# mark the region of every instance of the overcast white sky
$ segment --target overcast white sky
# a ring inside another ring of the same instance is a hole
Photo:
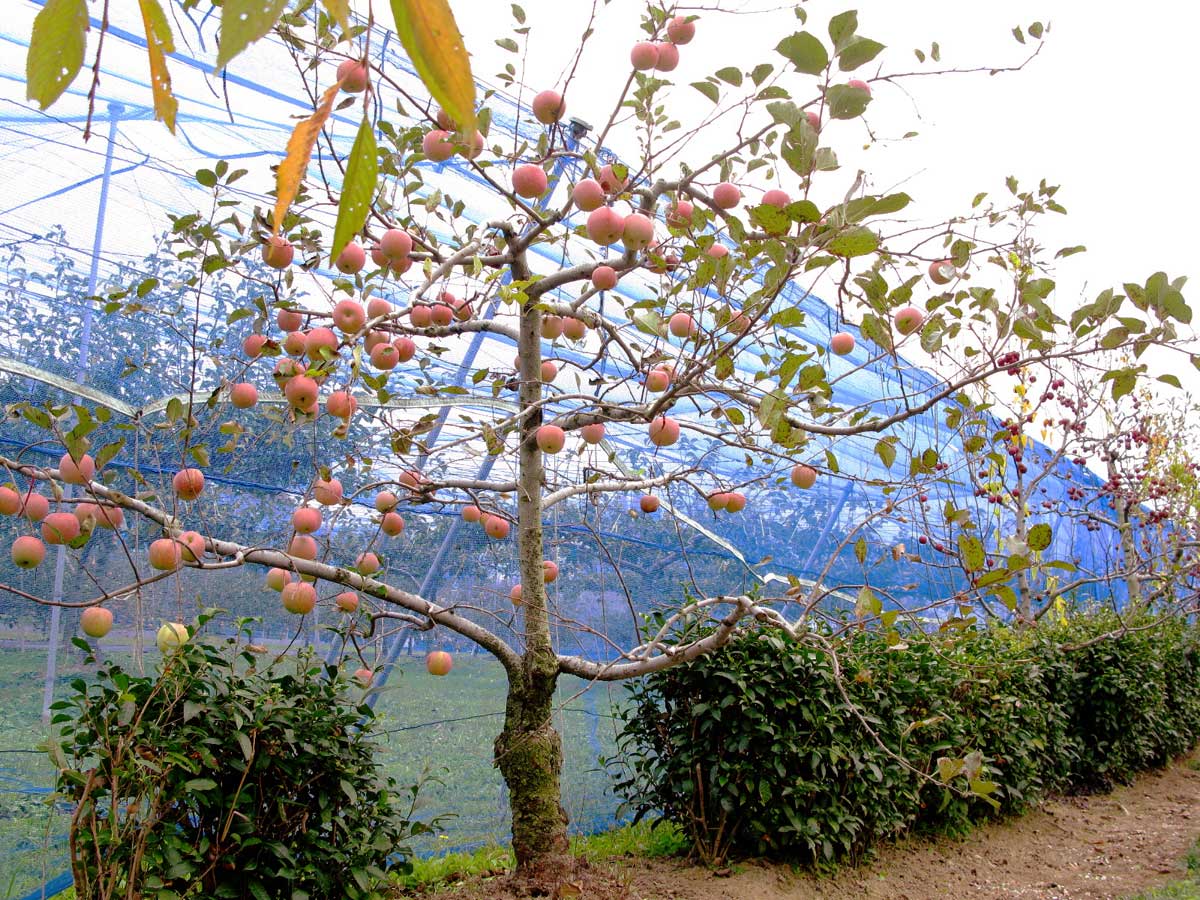
[[[829,176],[831,193],[841,197],[858,167],[868,169],[874,191],[900,186],[917,201],[909,210],[932,220],[966,209],[977,190],[1004,194],[1003,180],[1010,173],[1031,186],[1041,177],[1063,186],[1058,198],[1071,212],[1040,231],[1041,243],[1051,248],[1084,243],[1090,252],[1060,261],[1057,277],[1067,299],[1160,270],[1189,277],[1192,304],[1200,303],[1200,269],[1195,212],[1200,206],[1200,167],[1195,143],[1197,90],[1195,35],[1200,32],[1200,5],[1156,0],[1131,5],[1079,0],[1006,0],[992,3],[958,0],[864,0],[858,3],[808,1],[809,25],[802,26],[790,9],[765,0],[722,2],[731,12],[680,6],[701,16],[695,41],[684,47],[673,93],[680,117],[701,113],[710,106],[689,84],[728,64],[748,69],[760,61],[782,62],[773,49],[782,37],[804,26],[823,37],[829,17],[848,8],[858,9],[859,33],[888,45],[886,52],[859,72],[920,70],[912,49],[940,42],[943,66],[1013,65],[1029,52],[1014,41],[1011,28],[1038,20],[1051,24],[1041,55],[1020,73],[911,79],[903,90],[880,84],[867,116],[878,136],[918,131],[919,137],[861,150],[867,136],[861,122],[834,123],[827,137],[840,156],[844,170]],[[596,124],[606,118],[628,71],[628,49],[639,37],[640,2],[615,0],[599,9],[595,34],[567,96],[569,112]],[[524,81],[533,90],[560,85],[593,6],[590,0],[522,0],[532,29]],[[493,43],[513,25],[507,1],[452,0],[478,75],[489,80],[507,61],[522,62]],[[702,161],[719,145],[703,145],[691,156]]]

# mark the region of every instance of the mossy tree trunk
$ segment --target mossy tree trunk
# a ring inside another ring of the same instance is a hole
[[[543,421],[541,402],[541,312],[531,302],[522,310],[518,347],[520,381],[519,396],[522,411],[520,426],[517,538],[521,577],[524,651],[519,668],[508,668],[509,684],[504,728],[495,743],[495,760],[508,786],[512,817],[512,839],[517,865],[516,879],[539,891],[553,891],[575,868],[568,847],[566,814],[561,804],[562,739],[552,725],[552,707],[559,666],[551,641],[543,568],[542,493],[545,484],[541,455],[534,434]],[[529,278],[522,255],[513,264],[514,278]]]

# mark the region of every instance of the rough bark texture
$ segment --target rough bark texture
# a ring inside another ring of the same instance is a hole
[[[574,869],[566,832],[568,818],[560,802],[561,740],[552,723],[552,703],[559,667],[551,642],[543,572],[542,494],[544,479],[541,454],[533,435],[541,424],[541,315],[534,303],[528,303],[521,316],[518,350],[520,378],[519,396],[523,411],[520,428],[517,537],[521,576],[525,650],[518,667],[508,669],[509,686],[504,729],[495,742],[495,759],[509,789],[517,882],[533,893],[553,894]],[[513,265],[514,277],[528,277],[522,258]]]

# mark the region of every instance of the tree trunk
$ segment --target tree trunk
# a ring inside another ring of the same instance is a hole
[[[542,493],[544,486],[542,456],[534,434],[543,421],[541,406],[541,314],[532,302],[521,311],[518,347],[521,405],[517,509],[517,538],[521,583],[525,650],[520,667],[508,670],[509,687],[504,728],[495,743],[495,760],[508,786],[512,816],[512,840],[517,866],[515,881],[531,894],[554,893],[575,867],[568,850],[567,817],[560,801],[561,739],[553,727],[551,712],[559,665],[551,640],[543,568]],[[514,278],[522,279],[530,277],[522,254],[513,263]]]
[[[557,661],[536,658],[527,653],[519,684],[510,680],[504,728],[495,743],[495,760],[508,788],[512,815],[512,843],[516,859],[518,880],[539,891],[551,892],[573,871],[574,863],[568,852],[567,826],[568,818],[560,802],[562,755],[561,738],[553,726],[551,714],[557,671]]]

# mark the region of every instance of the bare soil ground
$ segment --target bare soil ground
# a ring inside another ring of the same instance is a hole
[[[746,862],[718,874],[679,860],[630,859],[595,865],[579,874],[578,889],[565,895],[598,900],[822,900],[914,900],[1032,898],[1039,900],[1096,900],[1122,898],[1180,876],[1180,861],[1200,832],[1200,772],[1181,761],[1161,772],[1149,773],[1108,795],[1066,798],[1049,801],[1038,810],[1005,823],[983,827],[963,840],[911,840],[883,849],[873,862],[823,878],[770,863]],[[476,880],[435,896],[440,900],[507,900],[511,895],[501,878]]]

